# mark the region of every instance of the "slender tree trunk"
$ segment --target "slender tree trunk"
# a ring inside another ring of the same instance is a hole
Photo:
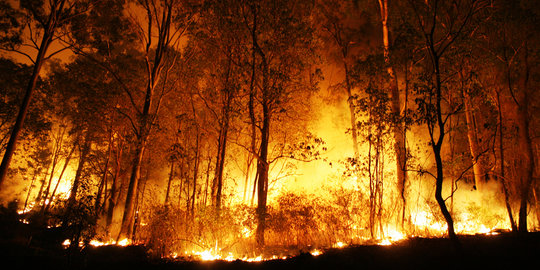
[[[499,129],[499,143],[500,165],[500,178],[502,186],[503,193],[505,198],[505,204],[511,226],[513,232],[517,232],[517,226],[514,217],[511,205],[510,204],[510,197],[508,189],[508,184],[506,179],[505,170],[505,164],[504,145],[503,141],[504,137],[503,120],[502,109],[499,92],[497,91],[498,119],[499,123],[498,127]]]
[[[178,197],[179,207],[180,208],[182,204],[182,194],[183,186],[185,179],[184,165],[184,161],[182,160],[181,160],[179,168],[180,172],[179,173],[180,178],[179,193]]]
[[[482,185],[485,181],[485,171],[482,165],[480,158],[480,149],[477,132],[476,123],[474,118],[473,109],[471,105],[472,100],[468,94],[465,89],[462,89],[463,98],[463,102],[465,109],[465,117],[467,128],[467,136],[469,144],[469,147],[472,159],[474,178],[474,189],[479,189],[477,190],[482,191]]]
[[[41,172],[41,167],[35,170],[34,171],[34,172],[30,186],[29,185],[28,190],[24,205],[23,211],[25,211],[27,210],[28,202],[31,192],[32,189],[35,181],[37,179],[37,175]]]
[[[43,200],[44,201],[42,209],[42,213],[45,213],[45,209],[46,207],[50,202],[47,201],[48,197],[49,197],[50,189],[52,182],[57,163],[58,163],[59,158],[61,149],[61,145],[63,140],[64,129],[60,130],[62,131],[59,131],[58,137],[55,141],[55,151],[54,151],[52,164],[51,171],[46,189],[45,190],[45,194]]]
[[[443,169],[443,164],[441,152],[445,134],[445,124],[442,117],[442,108],[441,104],[442,98],[442,86],[439,65],[439,58],[433,47],[433,42],[430,42],[430,49],[435,75],[435,94],[436,102],[435,106],[436,114],[436,123],[434,128],[438,127],[438,138],[435,142],[433,135],[434,129],[430,132],[432,140],[432,147],[436,163],[436,181],[435,198],[446,221],[448,228],[448,236],[458,248],[460,244],[454,229],[454,224],[452,216],[448,210],[442,195],[442,191],[444,178]]]
[[[355,162],[358,164],[359,160],[358,137],[357,122],[355,109],[353,96],[352,91],[352,86],[350,82],[350,72],[344,55],[343,59],[345,75],[345,79],[347,95],[347,100],[349,109],[351,126],[351,133],[353,144],[353,151]]]
[[[197,184],[198,173],[199,169],[200,151],[200,134],[199,130],[197,130],[196,143],[195,156],[193,172],[193,187],[191,197],[191,215],[192,219],[194,217],[195,207],[196,196]]]
[[[518,109],[518,123],[519,127],[518,134],[520,149],[523,149],[522,154],[522,161],[523,166],[521,170],[520,193],[520,199],[519,220],[518,231],[525,234],[528,230],[527,219],[527,212],[528,204],[533,177],[534,168],[532,144],[531,138],[529,134],[529,129],[528,102],[527,98],[524,98],[521,103]]]
[[[171,186],[174,176],[174,172],[175,166],[174,168],[175,163],[173,159],[171,162],[169,176],[166,193],[164,205],[165,203],[166,207],[169,203],[169,199],[170,195]]]
[[[265,239],[264,234],[266,226],[267,197],[268,189],[268,172],[269,166],[267,158],[268,152],[270,121],[267,106],[263,106],[263,126],[261,132],[260,155],[257,164],[258,183],[257,184],[257,220],[258,222],[256,230],[256,242],[261,247],[265,245]]]
[[[123,151],[122,147],[122,143],[118,142],[116,148],[116,157],[115,172],[114,176],[112,180],[110,193],[109,197],[107,213],[106,220],[106,230],[109,237],[111,236],[110,232],[114,215],[114,209],[118,201],[119,194],[118,190],[119,186],[119,179],[121,168],[122,153]]]
[[[375,182],[373,173],[372,162],[372,147],[373,145],[372,140],[372,136],[370,135],[368,139],[368,167],[369,183],[370,189],[369,212],[369,223],[371,238],[374,239],[375,237],[375,195],[376,197],[375,190]]]
[[[250,177],[251,165],[253,161],[253,155],[250,153],[248,153],[246,164],[245,176],[244,183],[243,199],[244,203],[248,198],[247,192],[249,184]]]
[[[51,205],[58,188],[61,181],[73,154],[74,153],[77,146],[74,144],[71,149],[66,158],[64,165],[60,174],[58,178],[58,180],[50,196],[50,199],[43,211],[46,214]]]
[[[407,178],[406,163],[405,134],[405,130],[402,123],[401,124],[400,95],[398,86],[398,82],[390,57],[390,41],[388,23],[388,0],[378,0],[380,9],[383,37],[384,56],[387,74],[389,75],[389,82],[391,101],[391,111],[396,117],[397,121],[392,129],[394,141],[394,147],[396,162],[397,188],[401,198],[402,204],[402,227],[404,222],[404,215],[406,207],[406,200],[405,187]]]
[[[107,177],[109,170],[110,163],[112,152],[112,138],[113,134],[112,127],[109,135],[108,146],[108,147],[104,170],[103,171],[99,187],[98,188],[98,192],[96,196],[95,207],[96,214],[99,215],[101,212],[102,207],[101,200],[103,193],[104,193],[107,186]],[[105,200],[104,203],[105,205]]]
[[[72,209],[75,204],[81,179],[83,172],[84,167],[91,147],[91,132],[87,130],[83,145],[80,152],[79,163],[76,172],[68,201],[67,206],[68,212]]]
[[[131,174],[127,193],[126,198],[125,207],[119,234],[117,238],[117,242],[125,238],[129,238],[133,233],[133,227],[132,227],[135,214],[134,212],[140,177],[140,171],[146,143],[146,139],[140,137],[136,147],[135,155],[133,160]]]
[[[227,142],[228,133],[229,125],[229,118],[228,113],[229,107],[223,110],[225,114],[223,121],[222,127],[220,133],[219,143],[218,158],[219,163],[216,164],[216,186],[215,205],[217,210],[221,209],[221,202],[223,183],[223,176],[225,159]],[[226,98],[228,99],[227,103],[230,103],[230,98]]]
[[[207,162],[206,174],[205,189],[204,196],[204,200],[202,204],[204,206],[208,205],[207,204],[208,190],[210,177],[210,173],[211,169],[212,159],[209,154],[209,156]]]
[[[135,152],[135,156],[133,160],[132,169],[121,227],[118,239],[128,238],[133,234],[134,214],[136,199],[140,178],[140,169],[146,147],[153,125],[158,113],[158,108],[152,114],[151,109],[155,100],[154,93],[160,79],[165,63],[167,52],[171,41],[170,32],[171,29],[173,8],[172,2],[167,2],[163,3],[162,10],[158,11],[152,8],[152,5],[146,2],[145,8],[148,16],[147,21],[148,26],[147,38],[145,46],[146,52],[145,58],[147,75],[144,103],[142,111],[138,111],[139,123],[138,121],[137,139]],[[161,25],[158,29],[156,49],[152,51],[153,57],[150,59],[153,34],[151,31],[154,26],[154,21]]]

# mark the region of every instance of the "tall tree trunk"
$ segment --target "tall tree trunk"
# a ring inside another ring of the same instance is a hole
[[[268,105],[263,103],[263,125],[261,131],[260,153],[259,158],[257,161],[257,173],[258,177],[257,190],[257,220],[258,222],[256,230],[256,242],[261,247],[265,245],[265,239],[264,234],[266,226],[267,201],[268,185],[268,172],[269,168],[268,159],[268,148],[269,140],[270,122],[268,109]]]
[[[62,147],[60,146],[62,145],[65,128],[61,128],[61,129],[58,133],[58,138],[56,138],[55,143],[55,150],[53,154],[53,159],[51,169],[51,171],[48,182],[43,199],[44,202],[42,208],[42,213],[45,213],[45,209],[46,207],[49,203],[47,200],[49,196],[51,186],[55,170],[59,159],[60,153]]]
[[[454,229],[454,223],[451,215],[447,208],[445,201],[442,196],[442,191],[444,178],[443,169],[443,164],[441,152],[445,134],[445,124],[442,117],[442,108],[441,104],[442,98],[442,86],[439,65],[439,58],[433,47],[434,43],[430,41],[430,49],[435,75],[435,92],[436,103],[435,105],[436,123],[434,123],[433,129],[438,128],[438,137],[436,141],[434,138],[434,130],[430,130],[431,143],[436,163],[436,181],[435,198],[446,221],[448,228],[448,236],[458,248],[460,244]]]
[[[117,242],[125,238],[129,238],[133,233],[134,212],[140,177],[140,171],[144,154],[146,143],[146,138],[139,138],[136,148],[135,153],[133,160],[130,179],[125,202],[125,207],[119,234],[117,238]]]
[[[504,138],[503,119],[501,102],[498,90],[496,94],[497,95],[498,117],[499,139],[500,171],[500,178],[502,186],[503,193],[505,198],[505,204],[511,226],[513,232],[517,232],[517,226],[514,219],[512,208],[510,204],[510,197],[508,189],[508,184],[506,179],[505,170],[505,164],[504,145],[503,140]]]
[[[520,199],[519,220],[518,231],[525,234],[528,230],[527,219],[527,212],[529,197],[531,193],[531,189],[533,177],[534,167],[532,143],[529,131],[530,121],[529,123],[528,108],[528,97],[524,97],[518,109],[518,120],[517,122],[519,127],[518,132],[518,139],[520,147],[522,150],[522,163],[520,185]]]
[[[167,187],[166,192],[165,200],[164,203],[166,207],[169,203],[169,201],[171,186],[172,182],[174,178],[175,161],[173,160],[171,160],[170,170],[169,175]]]
[[[348,64],[346,62],[346,54],[344,53],[343,61],[344,63],[345,81],[346,85],[347,97],[347,101],[349,109],[351,126],[351,133],[353,144],[353,148],[355,163],[359,163],[358,135],[357,122],[355,109],[354,102],[354,98],[352,92],[352,86],[350,80],[350,72],[348,68]]]
[[[402,202],[402,218],[401,223],[403,227],[405,219],[406,203],[406,198],[405,189],[407,177],[406,166],[405,134],[405,130],[401,122],[400,97],[398,82],[390,57],[390,37],[388,25],[388,0],[378,0],[379,4],[382,27],[383,39],[384,57],[387,73],[389,77],[389,82],[391,101],[391,111],[396,117],[397,122],[392,129],[394,141],[394,147],[396,162],[397,188]]]
[[[75,204],[81,179],[86,161],[91,147],[91,133],[88,129],[82,146],[80,152],[79,162],[73,182],[69,198],[68,199],[67,208],[69,212]]]
[[[144,102],[142,110],[137,109],[138,115],[137,139],[131,174],[121,227],[118,239],[128,238],[133,234],[134,213],[140,177],[140,169],[147,143],[158,113],[159,105],[151,111],[155,99],[154,93],[159,82],[163,71],[169,46],[172,41],[171,36],[171,28],[173,16],[173,5],[172,1],[165,1],[159,10],[149,2],[141,3],[147,14],[147,28],[145,50],[145,58],[147,77]],[[156,21],[159,26],[157,35],[153,34],[152,30]],[[155,50],[150,51],[153,44],[157,42]],[[157,41],[152,40],[157,36]]]
[[[207,162],[206,174],[205,187],[204,196],[202,204],[202,206],[206,206],[207,204],[208,191],[210,175],[212,160],[212,159],[209,154],[209,156]]]
[[[109,170],[110,163],[112,152],[112,143],[113,133],[112,126],[109,135],[108,146],[107,155],[100,183],[96,197],[95,206],[96,215],[100,215],[102,207],[105,203],[105,200],[102,206],[101,202],[101,199],[104,192],[105,194],[105,190],[107,186],[107,177]]]
[[[66,158],[65,162],[54,189],[53,190],[50,196],[50,199],[43,211],[46,214],[51,205],[60,183],[71,158],[77,147],[77,146],[78,145],[74,144],[71,149]]]
[[[29,106],[42,66],[45,61],[45,57],[54,35],[59,19],[60,14],[63,10],[66,0],[60,0],[58,1],[53,1],[50,8],[50,13],[44,26],[44,30],[38,53],[34,63],[34,67],[30,79],[26,88],[25,94],[14,125],[11,132],[10,138],[7,144],[2,161],[0,164],[0,189],[6,177],[7,173],[17,142],[19,136],[25,121]]]
[[[41,171],[41,167],[38,167],[38,169],[35,169],[34,172],[31,182],[30,187],[29,185],[28,190],[24,205],[23,211],[27,212],[27,208],[29,199],[34,183],[37,178],[37,177]]]
[[[228,93],[226,104],[223,110],[223,115],[219,138],[219,142],[218,156],[217,160],[220,161],[216,165],[216,176],[215,180],[216,184],[215,206],[218,211],[221,207],[221,202],[223,183],[223,177],[224,167],[227,145],[228,134],[229,124],[229,113],[232,96]]]
[[[195,208],[196,195],[197,185],[197,181],[199,168],[200,156],[200,132],[197,127],[196,145],[195,152],[195,156],[192,181],[193,181],[193,187],[191,197],[191,218],[194,218]]]
[[[121,165],[122,155],[123,149],[121,141],[118,141],[116,147],[116,154],[115,171],[114,176],[112,180],[110,193],[108,199],[108,206],[106,218],[106,230],[108,237],[111,237],[111,232],[110,232],[114,215],[114,210],[116,205],[118,201],[119,194],[118,190],[120,185],[119,180],[120,173],[121,169]]]
[[[474,179],[474,189],[477,190],[482,191],[482,185],[485,181],[485,171],[482,165],[483,165],[480,159],[480,154],[481,152],[478,139],[476,123],[474,118],[473,109],[471,105],[472,101],[470,96],[465,89],[462,89],[462,94],[465,111],[465,117],[467,129],[467,136],[469,144],[470,153],[471,153],[473,169]]]

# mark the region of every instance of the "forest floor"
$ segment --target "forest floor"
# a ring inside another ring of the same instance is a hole
[[[540,231],[519,236],[508,233],[488,235],[460,236],[461,249],[457,250],[448,239],[434,238],[413,238],[401,241],[388,246],[372,245],[350,246],[342,248],[328,249],[318,256],[305,253],[282,260],[273,260],[258,262],[232,261],[192,261],[165,259],[152,259],[143,247],[137,246],[120,247],[116,246],[89,247],[84,249],[70,252],[62,248],[28,246],[0,239],[0,259],[3,265],[19,269],[240,269],[386,269],[516,269],[520,268],[537,269],[540,264]]]

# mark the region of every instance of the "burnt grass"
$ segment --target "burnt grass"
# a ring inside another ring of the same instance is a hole
[[[514,269],[521,267],[536,269],[540,264],[540,232],[533,232],[521,235],[515,235],[507,232],[496,235],[482,235],[460,236],[461,249],[456,249],[455,245],[446,238],[413,238],[397,242],[389,246],[370,245],[350,246],[338,249],[326,249],[320,256],[314,256],[309,253],[302,253],[284,260],[272,260],[260,262],[228,261],[211,261],[207,262],[153,258],[143,246],[133,246],[123,247],[115,246],[89,247],[73,250],[65,249],[56,241],[48,242],[50,235],[36,235],[31,239],[18,237],[14,235],[2,235],[0,242],[0,251],[2,264],[13,269],[280,269],[442,269]]]

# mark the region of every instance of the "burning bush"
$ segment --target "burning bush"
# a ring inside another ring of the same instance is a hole
[[[217,210],[212,206],[201,207],[192,214],[180,209],[164,206],[156,206],[149,216],[148,226],[141,226],[140,234],[147,244],[152,254],[159,257],[172,256],[190,256],[199,252],[211,252],[215,254],[226,254],[232,252],[236,254],[245,254],[249,251],[253,251],[254,244],[251,239],[255,227],[254,218],[254,209],[244,205],[238,205],[234,207]]]
[[[277,209],[270,209],[269,227],[271,231],[270,233],[275,235],[276,244],[288,246],[296,245],[297,246],[305,246],[311,244],[313,240],[318,233],[318,227],[315,218],[315,203],[304,194],[284,193],[278,199]]]

